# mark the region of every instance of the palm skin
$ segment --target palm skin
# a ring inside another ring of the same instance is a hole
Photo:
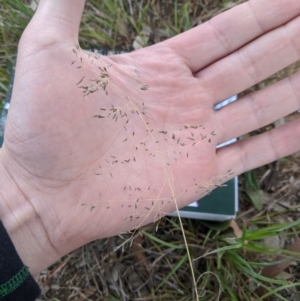
[[[151,190],[159,191],[166,176],[159,160],[151,159],[141,152],[136,152],[136,165],[128,164],[129,172],[124,171],[124,165],[120,164],[111,171],[117,175],[121,172],[124,180],[118,183],[115,174],[113,179],[104,182],[95,175],[111,155],[128,159],[134,145],[147,136],[141,120],[127,111],[129,122],[127,126],[128,133],[135,131],[134,141],[122,142],[127,138],[121,122],[91,118],[100,112],[99,107],[109,108],[109,104],[126,104],[123,95],[115,91],[117,89],[130,96],[130,100],[141,99],[148,107],[146,119],[149,115],[156,117],[154,123],[157,128],[167,131],[170,126],[190,124],[204,124],[208,128],[216,128],[213,116],[213,104],[198,86],[194,77],[181,59],[168,48],[161,46],[147,52],[146,59],[133,69],[134,55],[128,54],[121,58],[107,58],[94,62],[93,69],[99,66],[111,66],[108,71],[112,79],[107,89],[109,95],[100,90],[85,97],[76,84],[84,73],[94,79],[94,72],[76,70],[77,63],[71,66],[73,45],[62,45],[54,50],[50,48],[35,56],[29,58],[27,63],[25,58],[19,63],[16,76],[17,86],[14,91],[12,105],[7,127],[3,152],[3,160],[6,166],[13,166],[13,174],[22,174],[23,188],[28,199],[37,212],[41,212],[41,218],[47,229],[54,224],[52,241],[56,241],[61,234],[68,235],[68,243],[78,242],[75,232],[90,239],[111,236],[125,231],[142,222],[138,219],[135,224],[123,220],[127,213],[125,208],[119,210],[125,193],[123,189],[126,184],[137,187],[147,186],[151,185]],[[177,180],[185,179],[189,170],[194,178],[202,177],[199,182],[205,181],[213,174],[217,174],[215,155],[216,140],[211,143],[202,143],[198,147],[199,156],[192,155],[175,169],[174,176]],[[135,68],[140,73],[139,80],[149,85],[149,91],[138,90],[138,80],[133,80],[133,85],[128,84],[128,78],[136,79]],[[109,199],[120,199],[119,204],[107,210]],[[84,203],[97,205],[93,212],[80,205]],[[176,67],[159,60],[162,52],[167,61],[172,60]],[[179,206],[185,205],[194,199],[186,197]],[[148,138],[149,153],[156,151]],[[89,62],[88,53],[82,53],[83,61]],[[107,197],[102,196],[113,190],[114,194]],[[171,191],[167,191],[164,197],[172,197]],[[168,211],[175,210],[174,204],[170,204]],[[131,196],[132,202],[138,197],[136,193]],[[38,66],[37,70],[29,70],[32,65]],[[60,52],[55,60],[52,52]],[[143,51],[135,56],[144,56]],[[186,184],[180,190],[189,188]],[[57,224],[61,225],[60,229],[55,228]],[[21,76],[23,69],[26,76]],[[151,217],[144,222],[151,222]],[[52,224],[47,226],[47,220]]]
[[[217,152],[216,145],[227,139],[243,134],[277,118],[277,114],[287,114],[299,108],[299,104],[293,100],[284,113],[274,108],[272,117],[261,116],[261,123],[249,120],[247,125],[235,116],[235,112],[243,107],[238,104],[223,113],[214,113],[214,104],[246,87],[247,81],[241,82],[238,89],[233,82],[230,89],[224,85],[224,93],[214,91],[220,88],[220,75],[214,73],[216,58],[204,56],[203,63],[191,65],[192,60],[187,60],[174,45],[178,44],[179,39],[188,39],[187,35],[135,52],[124,55],[95,59],[91,62],[93,55],[75,48],[77,44],[78,20],[70,25],[68,20],[49,15],[49,21],[53,22],[53,27],[40,33],[45,28],[44,19],[51,1],[44,0],[36,15],[26,30],[20,43],[13,97],[5,133],[5,142],[0,154],[0,159],[6,179],[10,179],[27,210],[37,217],[42,230],[37,239],[44,235],[44,247],[49,255],[44,263],[33,263],[29,255],[23,255],[34,275],[41,268],[64,254],[96,238],[112,236],[157,219],[166,212],[175,211],[174,199],[181,208],[204,194],[207,188],[205,184],[213,179],[224,181],[230,168],[236,174],[295,151],[300,148],[298,140],[292,142],[292,137],[299,129],[299,122],[288,135],[278,132],[277,138],[267,137],[263,139],[283,139],[289,146],[269,146],[263,158],[254,155],[255,141],[242,142],[226,150]],[[100,73],[99,68],[106,68],[109,75],[108,95],[101,89],[84,97],[83,91]],[[126,117],[117,121],[107,116],[112,106],[126,112]],[[192,146],[193,141],[177,148],[179,138],[186,141],[188,134],[184,126],[188,126],[190,138],[198,136],[196,145]],[[291,1],[295,8],[287,13],[287,19],[292,21],[300,12],[300,6],[297,1]],[[79,19],[84,1],[80,1],[81,8],[75,9],[70,17]],[[243,114],[249,115],[252,111],[245,105]],[[262,77],[274,71],[271,66]],[[145,84],[149,86],[147,92],[140,88]],[[13,205],[7,204],[8,212],[13,210]],[[201,187],[196,191],[192,186],[196,184]],[[230,118],[231,122],[226,131],[226,124]],[[97,114],[106,118],[93,118]],[[189,128],[201,124],[201,128]],[[202,142],[201,135],[208,136]],[[84,76],[82,83],[75,85]],[[3,193],[4,200],[10,199]],[[228,61],[232,56],[228,52]],[[147,148],[140,142],[146,142]],[[157,155],[151,157],[148,153]]]

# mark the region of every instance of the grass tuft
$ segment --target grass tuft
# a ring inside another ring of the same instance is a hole
[[[190,257],[198,259],[192,261],[200,300],[220,300],[224,301],[253,300],[297,300],[300,283],[299,268],[299,251],[289,247],[297,245],[300,229],[299,197],[300,192],[291,180],[292,176],[296,178],[300,176],[299,170],[291,169],[292,163],[300,164],[298,156],[280,162],[279,174],[276,179],[272,178],[272,187],[266,185],[268,170],[275,172],[271,165],[252,172],[240,181],[248,187],[244,190],[242,184],[240,189],[241,211],[236,223],[241,230],[241,236],[237,237],[227,223],[216,226],[209,223],[182,219],[182,228],[177,218],[165,218],[161,220],[158,229],[156,224],[140,229],[132,239],[132,246],[113,250],[125,242],[120,236],[93,242],[64,257],[41,274],[39,280],[44,293],[39,300],[193,300],[193,279],[182,233],[183,226]],[[80,43],[83,49],[99,48],[132,50],[133,44],[137,36],[142,36],[146,25],[149,29],[150,35],[147,44],[154,44],[206,21],[213,16],[242,1],[198,1],[194,0],[154,1],[91,0],[87,2],[80,33]],[[15,59],[19,38],[33,14],[26,1],[1,0],[0,6],[0,99],[4,99]],[[299,70],[299,63],[247,91],[263,88],[287,75],[292,70]],[[277,274],[273,271],[284,266],[283,270]]]

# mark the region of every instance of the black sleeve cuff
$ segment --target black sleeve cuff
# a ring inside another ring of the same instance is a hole
[[[34,301],[41,293],[40,289],[38,285],[30,274],[28,269],[22,262],[8,234],[1,221],[0,222],[0,301]]]

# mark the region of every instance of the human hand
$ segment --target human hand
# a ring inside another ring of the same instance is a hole
[[[217,112],[213,110],[215,104],[246,89],[299,59],[300,47],[300,2],[295,0],[283,2],[279,0],[249,1],[190,31],[162,43],[128,54],[109,57],[98,57],[78,48],[78,29],[85,1],[78,0],[75,7],[71,0],[41,0],[38,10],[23,35],[20,43],[13,96],[5,134],[5,142],[0,154],[1,170],[1,218],[9,232],[23,261],[34,275],[61,256],[94,239],[115,235],[158,219],[164,214],[175,210],[175,202],[182,207],[195,200],[230,177],[300,150],[299,134],[300,124],[298,120],[257,137],[244,140],[216,151],[216,145],[230,139],[247,133],[299,109],[299,74],[244,98]]]

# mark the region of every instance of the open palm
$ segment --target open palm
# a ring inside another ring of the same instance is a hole
[[[78,45],[78,29],[85,0],[79,0],[75,7],[72,0],[55,1],[43,0],[36,14],[23,35],[20,45],[12,102],[5,134],[5,142],[0,154],[7,177],[11,178],[23,199],[23,206],[37,217],[47,238],[46,245],[54,255],[49,256],[49,264],[56,258],[93,239],[114,235],[158,219],[164,214],[175,210],[175,201],[180,208],[199,198],[230,177],[294,152],[300,148],[299,137],[300,125],[299,120],[261,136],[242,141],[216,151],[217,144],[252,131],[298,109],[300,93],[299,73],[273,86],[244,98],[217,112],[213,109],[215,104],[244,90],[299,59],[300,49],[300,1],[289,0],[289,5],[278,0],[249,1],[201,26],[167,41],[132,53],[109,57],[103,57],[80,49]]]

